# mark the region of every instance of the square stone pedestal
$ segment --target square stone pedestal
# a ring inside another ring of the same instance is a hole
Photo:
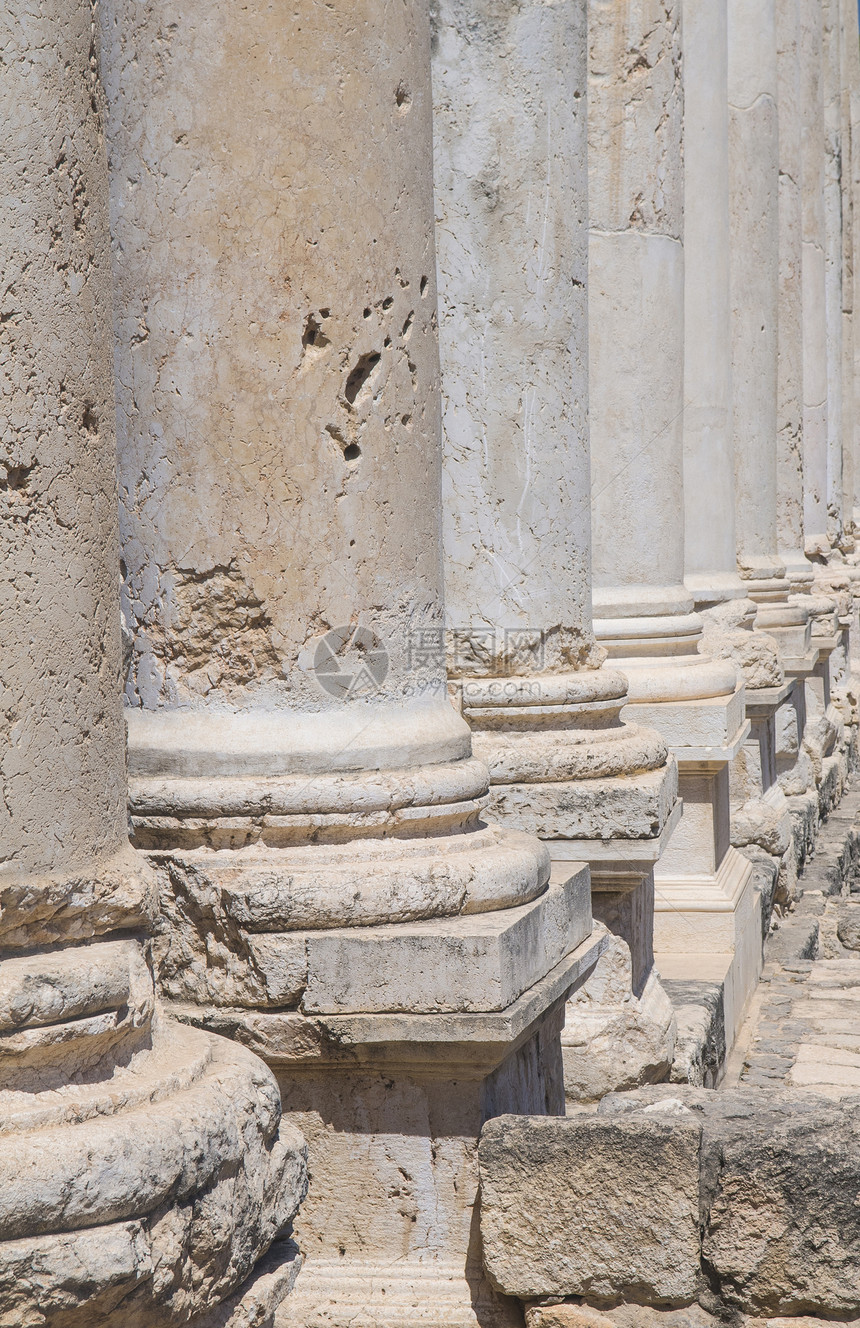
[[[730,781],[732,801],[739,804],[763,794],[776,782],[778,772],[776,756],[776,715],[791,693],[793,683],[789,680],[777,687],[746,689],[746,716],[750,723],[750,733],[732,763]]]
[[[591,905],[593,916],[626,942],[631,952],[633,993],[640,996],[654,963],[653,928],[654,893],[654,867],[664,853],[683,814],[682,800],[677,799],[657,834],[650,838],[624,839],[617,837],[604,839],[548,840],[555,874],[563,875],[576,859],[587,858],[591,871]]]
[[[519,1307],[497,1294],[485,1279],[479,1240],[477,1142],[484,1121],[501,1113],[564,1114],[565,1106],[560,1036],[567,997],[591,974],[606,945],[605,934],[592,935],[588,869],[580,860],[552,873],[547,890],[528,906],[415,923],[300,934],[308,953],[308,984],[302,1008],[276,1009],[171,1005],[178,1017],[230,1035],[262,1056],[277,1075],[285,1118],[304,1128],[309,1150],[310,1189],[294,1234],[306,1262],[276,1324],[280,1328],[510,1328],[521,1323]]]
[[[654,945],[656,966],[666,980],[719,982],[722,986],[727,1051],[731,1049],[747,1003],[762,970],[761,897],[754,888],[752,863],[729,843],[729,770],[727,762],[679,762],[680,789],[684,802],[684,817],[655,871],[655,906]]]
[[[565,1109],[560,1037],[566,998],[591,972],[606,942],[588,939],[505,1011],[483,1014],[308,1016],[274,1014],[251,1016],[244,1037],[266,1057],[278,1077],[285,1117],[303,1129],[309,1146],[310,1189],[295,1228],[295,1238],[305,1258],[303,1269],[275,1324],[280,1328],[511,1328],[522,1323],[520,1306],[495,1292],[484,1275],[479,1227],[477,1141],[485,1120],[506,1113],[563,1115]]]
[[[663,734],[679,766],[679,792],[685,812],[654,872],[654,956],[660,976],[671,980],[702,981],[705,966],[722,985],[728,1048],[732,1044],[745,1008],[762,968],[761,904],[753,884],[751,863],[730,844],[729,768],[751,736],[752,724],[746,716],[745,688],[740,687],[730,696],[689,701],[629,705],[624,713],[637,722],[654,726]]]

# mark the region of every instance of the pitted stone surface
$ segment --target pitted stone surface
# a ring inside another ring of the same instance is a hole
[[[500,1117],[484,1126],[479,1153],[482,1190],[481,1228],[485,1262],[494,1281],[501,1289],[520,1298],[576,1294],[598,1299],[625,1298],[671,1304],[691,1302],[697,1291],[699,1248],[699,1154],[701,1127],[690,1113],[669,1114],[660,1111],[607,1121],[595,1115],[558,1119]]]

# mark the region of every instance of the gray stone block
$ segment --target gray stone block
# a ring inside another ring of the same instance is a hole
[[[625,1119],[605,1119],[595,1115],[561,1118],[499,1117],[484,1126],[479,1153],[481,1176],[481,1229],[486,1267],[501,1291],[524,1298],[552,1295],[578,1295],[599,1300],[618,1297],[659,1304],[687,1304],[696,1296],[699,1267],[699,1160],[701,1124],[691,1113],[669,1114],[661,1110]]]
[[[860,1313],[860,1116],[856,1102],[835,1104],[826,1099],[784,1088],[714,1092],[673,1086],[656,1086],[604,1099],[598,1114],[636,1112],[632,1119],[640,1119],[642,1107],[669,1097],[683,1102],[702,1123],[702,1262],[711,1288],[725,1309],[760,1315],[854,1316]]]

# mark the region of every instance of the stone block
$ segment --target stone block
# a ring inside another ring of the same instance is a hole
[[[818,955],[819,935],[819,919],[807,917],[799,920],[782,922],[771,933],[766,944],[766,961],[783,964],[793,960],[814,958]]]
[[[659,1111],[626,1120],[584,1116],[556,1119],[505,1116],[485,1125],[479,1151],[482,1193],[481,1226],[485,1263],[494,1282],[506,1293],[524,1298],[554,1295],[575,1295],[598,1299],[621,1297],[660,1304],[688,1304],[696,1295],[699,1266],[699,1176],[700,1124],[689,1112],[669,1116]]]
[[[658,1086],[603,1100],[598,1113],[633,1112],[638,1120],[642,1107],[669,1097],[681,1100],[702,1123],[702,1255],[708,1278],[725,1309],[755,1315],[820,1315],[830,1319],[860,1315],[860,1214],[856,1197],[860,1191],[860,1106],[855,1098],[850,1105],[786,1088],[713,1092],[700,1089]]]
[[[837,923],[837,935],[842,945],[851,950],[860,950],[860,910],[855,903],[846,903],[840,908]]]
[[[480,1011],[502,1010],[511,1004],[586,938],[591,928],[589,869],[581,866],[529,904],[517,908],[390,927],[346,928],[304,933],[308,956],[308,984],[301,1004],[305,1013]]]

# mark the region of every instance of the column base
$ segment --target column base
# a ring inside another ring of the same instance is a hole
[[[468,1275],[453,1266],[431,1266],[413,1259],[391,1264],[369,1265],[359,1271],[338,1261],[308,1263],[295,1289],[275,1319],[275,1328],[522,1328],[522,1310],[519,1302],[494,1291],[479,1265]]]
[[[605,937],[586,941],[508,1010],[484,1014],[339,1016],[310,1019],[297,1015],[260,1015],[243,1020],[238,1030],[259,1047],[263,1036],[281,1089],[283,1111],[308,1139],[311,1183],[295,1232],[306,1263],[276,1321],[279,1328],[496,1328],[515,1328],[517,1307],[493,1291],[483,1272],[479,1233],[477,1144],[483,1122],[502,1113],[560,1115],[565,1111],[560,1035],[567,996],[593,969],[605,946]]]
[[[715,876],[658,877],[655,888],[655,964],[666,980],[707,981],[722,983],[727,1047],[732,1047],[748,1000],[760,976],[763,962],[762,951],[761,899],[752,886],[753,865],[733,847],[728,849]]]
[[[243,1049],[192,1029],[155,1023],[150,1043],[106,1079],[29,1092],[10,1090],[0,1093],[0,1177],[0,1301],[21,1325],[72,1322],[108,1328],[264,1328],[294,1278],[296,1249],[277,1239],[288,1227],[307,1188],[303,1139],[280,1115],[276,1086],[265,1067]],[[260,1254],[268,1249],[266,1263],[254,1265]]]

